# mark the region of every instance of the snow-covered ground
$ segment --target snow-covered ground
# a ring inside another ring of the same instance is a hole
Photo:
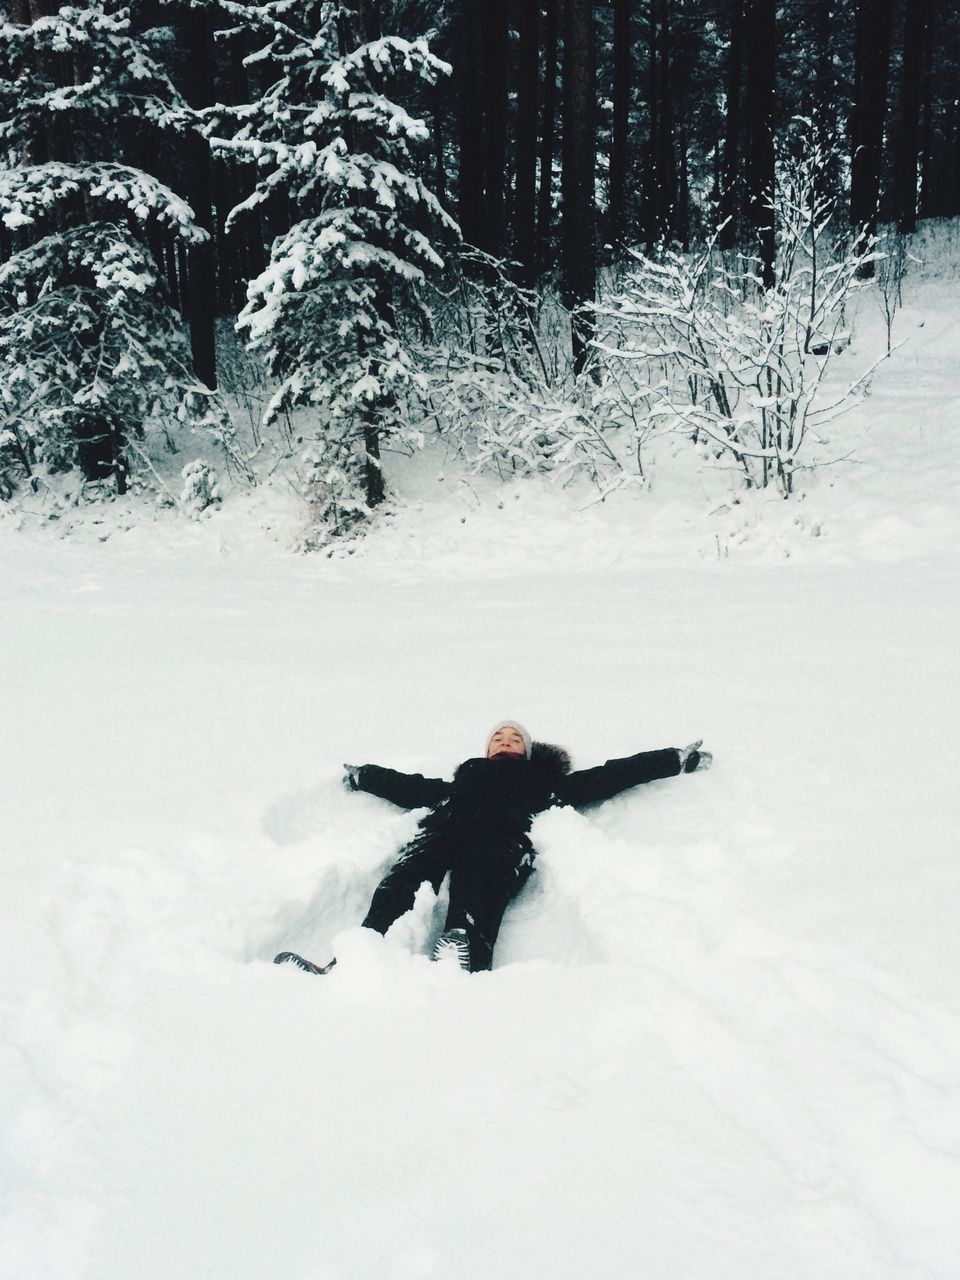
[[[713,497],[704,478],[653,460],[651,486],[593,506],[529,483],[498,493],[421,465],[399,478],[412,504],[372,535],[358,554],[332,559],[289,555],[290,509],[267,491],[190,526],[171,513],[126,531],[116,512],[64,539],[26,524],[0,526],[3,616],[0,910],[0,1275],[8,1280],[427,1280],[582,1280],[954,1280],[960,1272],[960,975],[954,931],[960,887],[958,758],[960,319],[955,280],[920,281],[895,326],[903,345],[875,375],[868,399],[835,425],[837,465],[809,474],[802,499]],[[586,815],[553,810],[535,823],[540,869],[507,917],[493,973],[469,976],[424,958],[436,908],[428,898],[384,940],[356,928],[379,875],[416,818],[339,786],[343,760],[448,774],[504,715],[569,748],[577,765],[702,737],[717,756],[713,771],[640,788]],[[282,946],[341,961],[323,980],[269,963]],[[868,360],[881,338],[879,311],[861,327],[850,360]]]

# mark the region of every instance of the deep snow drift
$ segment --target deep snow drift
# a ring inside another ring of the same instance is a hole
[[[856,460],[811,474],[804,499],[705,500],[704,481],[654,466],[652,487],[578,512],[572,497],[521,484],[498,496],[416,467],[401,482],[423,500],[375,533],[356,557],[296,558],[248,526],[252,510],[283,533],[291,517],[263,494],[189,527],[169,515],[152,528],[81,530],[69,539],[1,526],[4,619],[1,903],[0,1275],[38,1280],[311,1280],[652,1277],[662,1280],[946,1280],[960,1275],[960,975],[954,938],[958,883],[956,754],[960,485],[953,459],[960,418],[957,301],[934,281],[897,318],[904,345],[875,376],[870,397],[838,425],[837,451]],[[717,755],[713,771],[642,787],[586,815],[554,810],[535,823],[540,869],[506,918],[495,971],[471,977],[423,958],[437,909],[429,893],[385,941],[356,928],[375,882],[416,818],[339,786],[342,760],[444,773],[481,748],[489,725],[512,714],[584,765],[701,736]],[[269,963],[285,945],[341,963],[323,980]],[[852,360],[876,350],[880,319],[860,331]]]

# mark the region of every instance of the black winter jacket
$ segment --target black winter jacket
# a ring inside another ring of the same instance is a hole
[[[460,831],[466,828],[517,838],[528,833],[535,815],[553,806],[589,807],[642,783],[680,774],[680,752],[675,748],[643,752],[589,769],[570,772],[570,758],[562,748],[534,742],[529,760],[523,757],[476,758],[465,761],[456,769],[452,781],[409,774],[370,764],[359,767],[355,787],[407,809],[429,807],[431,811],[418,824],[423,835]]]

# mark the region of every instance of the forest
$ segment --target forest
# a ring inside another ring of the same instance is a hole
[[[679,430],[731,472],[732,484],[794,493],[797,463],[814,430],[844,410],[858,384],[824,392],[831,360],[849,341],[850,298],[870,286],[895,310],[918,223],[960,215],[960,8],[949,0],[716,0],[473,0],[304,3],[299,0],[105,0],[59,7],[50,0],[9,0],[0,7],[0,502],[14,504],[27,493],[85,505],[145,493],[196,515],[219,502],[224,483],[257,485],[280,471],[302,496],[312,546],[361,529],[390,495],[390,456],[445,437],[470,465],[508,475],[586,476],[601,491],[644,478],[644,449],[660,430]]]

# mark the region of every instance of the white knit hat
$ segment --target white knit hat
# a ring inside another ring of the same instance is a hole
[[[487,739],[487,748],[491,739],[502,728],[510,727],[516,730],[520,734],[523,739],[526,757],[529,759],[531,755],[532,743],[531,735],[522,725],[515,720],[504,720],[495,725],[488,734]]]

